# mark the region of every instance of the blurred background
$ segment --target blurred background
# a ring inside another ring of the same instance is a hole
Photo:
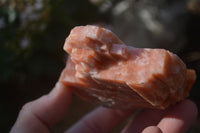
[[[177,54],[186,64],[188,68],[195,69],[197,74],[197,80],[190,93],[190,97],[200,108],[200,83],[199,79],[200,69],[200,0],[0,0],[0,119],[0,132],[8,132],[15,121],[18,113],[24,103],[35,99],[49,92],[56,82],[61,72],[64,67],[67,56],[62,48],[66,37],[74,26],[80,25],[95,24],[103,26],[110,29],[119,36],[119,38],[127,44],[137,47],[164,48]],[[57,133],[62,132],[79,119],[87,112],[96,106],[81,100],[77,96],[73,96],[73,101],[70,110],[65,119],[59,123],[51,131]],[[200,121],[198,117],[197,121],[188,132],[191,133],[196,133],[200,132]],[[117,130],[112,132],[118,132]]]

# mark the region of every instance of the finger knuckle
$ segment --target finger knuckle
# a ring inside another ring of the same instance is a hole
[[[102,130],[105,130],[99,125],[97,121],[92,119],[90,120],[86,118],[83,118],[82,123],[83,121],[83,125],[87,128],[90,133],[104,133],[106,132]]]

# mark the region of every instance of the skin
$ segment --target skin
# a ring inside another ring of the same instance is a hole
[[[71,101],[71,92],[69,88],[67,88],[58,82],[52,91],[48,94],[34,101],[28,103],[23,106],[21,110],[15,123],[10,132],[13,133],[49,133],[51,128],[66,115],[68,109]],[[142,110],[129,124],[125,126],[121,133],[178,133],[182,133],[186,132],[191,125],[195,120],[198,113],[196,105],[192,101],[188,100],[185,100],[181,102],[164,110],[146,109]],[[136,111],[134,110],[115,110],[102,107],[99,107],[85,116],[74,125],[64,133],[108,133],[119,124]]]

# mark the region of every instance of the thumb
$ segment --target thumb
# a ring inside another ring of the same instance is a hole
[[[34,132],[41,133],[45,133],[49,132],[49,128],[50,128],[61,119],[64,117],[68,109],[69,105],[71,101],[71,93],[69,89],[67,88],[62,84],[58,82],[55,86],[53,90],[47,95],[43,96],[40,98],[34,101],[28,103],[23,106],[15,123],[11,130],[11,133],[36,133]]]

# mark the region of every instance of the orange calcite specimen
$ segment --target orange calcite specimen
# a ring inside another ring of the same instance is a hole
[[[166,50],[162,49],[136,48],[127,46],[115,35],[109,30],[95,26],[87,25],[89,26],[83,26],[75,27],[67,38],[63,49],[70,54],[66,66],[61,75],[60,80],[65,85],[74,90],[75,93],[84,99],[109,107],[121,109],[138,108],[144,107],[145,108],[156,108],[163,109],[184,99],[189,95],[189,91],[196,79],[196,75],[194,70],[187,69],[185,65],[178,56]]]

